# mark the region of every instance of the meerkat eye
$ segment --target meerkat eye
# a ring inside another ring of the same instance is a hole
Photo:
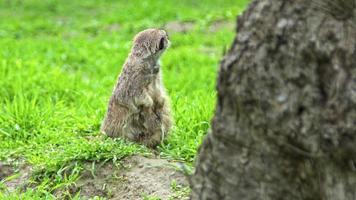
[[[164,37],[162,37],[159,44],[159,50],[162,50],[164,47]]]

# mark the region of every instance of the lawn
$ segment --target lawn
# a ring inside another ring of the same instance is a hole
[[[215,83],[220,59],[233,40],[236,16],[242,12],[249,0],[227,0],[219,1],[213,0],[195,1],[191,0],[163,1],[134,0],[130,1],[98,0],[0,0],[0,162],[24,162],[33,167],[36,173],[32,178],[36,187],[27,190],[21,198],[33,199],[37,198],[52,197],[51,191],[71,183],[79,176],[82,162],[95,161],[117,161],[132,154],[156,154],[165,159],[178,160],[192,165],[199,146],[210,125],[215,105]],[[171,46],[163,56],[162,61],[163,80],[170,98],[174,115],[175,125],[167,140],[154,151],[119,139],[113,140],[101,134],[99,130],[115,82],[131,46],[131,40],[137,32],[150,27],[166,27],[171,41]],[[72,169],[69,176],[61,176],[64,169]],[[11,193],[13,199],[19,198],[19,193]],[[0,181],[0,197],[5,198],[2,193]]]

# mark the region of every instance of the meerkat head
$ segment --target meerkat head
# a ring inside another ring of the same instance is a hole
[[[168,48],[169,44],[168,36],[166,32],[166,31],[158,29],[146,29],[146,30],[139,32],[135,37],[133,42],[133,46],[131,52],[131,54],[137,58],[142,59],[151,59],[158,60],[161,54]]]

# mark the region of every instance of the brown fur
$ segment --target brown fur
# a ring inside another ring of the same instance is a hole
[[[168,37],[165,31],[156,29],[147,29],[137,34],[130,54],[125,63],[119,78],[109,102],[108,109],[101,130],[111,137],[119,137],[128,139],[145,145],[151,147],[157,146],[166,136],[172,125],[172,122],[169,105],[163,84],[162,84],[160,67],[158,62],[161,55],[169,45]]]

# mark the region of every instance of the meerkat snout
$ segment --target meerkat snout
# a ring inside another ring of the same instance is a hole
[[[138,142],[150,147],[157,146],[167,135],[172,125],[172,120],[169,103],[161,78],[162,74],[160,70],[159,58],[162,54],[169,46],[169,40],[166,31],[157,29],[147,29],[137,34],[133,41],[133,46],[129,55],[124,65],[109,102],[108,108],[101,130],[111,137],[120,137],[128,139],[132,141]]]

